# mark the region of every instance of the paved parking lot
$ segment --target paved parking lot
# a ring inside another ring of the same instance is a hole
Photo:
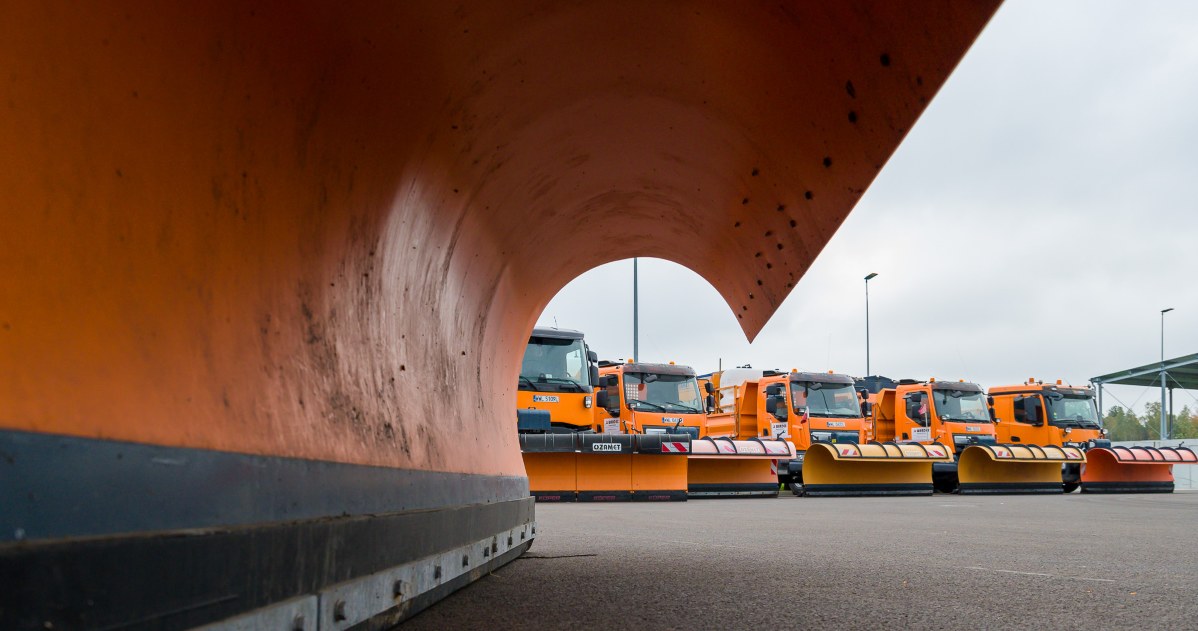
[[[941,495],[913,498],[798,498],[788,495],[773,500],[712,500],[665,504],[537,505],[538,539],[527,554],[415,617],[408,626],[418,629],[471,628],[789,628],[812,627],[859,628],[1198,628],[1198,492],[1181,492],[1170,495],[968,496]]]

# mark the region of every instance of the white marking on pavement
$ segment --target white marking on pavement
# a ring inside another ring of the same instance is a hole
[[[1113,579],[1094,578],[1073,576],[1059,575],[1044,573],[1029,572],[972,566],[964,568],[966,569],[988,571],[1021,575],[1034,576],[1050,578],[1059,578],[1075,580],[1102,582],[1119,582]]]

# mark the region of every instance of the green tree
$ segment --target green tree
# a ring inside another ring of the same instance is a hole
[[[1177,439],[1198,439],[1198,420],[1188,406],[1184,406],[1181,410],[1175,413],[1172,432],[1170,437]]]
[[[1107,412],[1103,422],[1104,427],[1109,431],[1109,438],[1113,441],[1126,441],[1147,440],[1149,436],[1148,430],[1134,413],[1119,406],[1112,406]]]

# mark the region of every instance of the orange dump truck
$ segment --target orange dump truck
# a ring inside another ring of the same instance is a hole
[[[1169,493],[1174,489],[1173,464],[1198,464],[1198,456],[1188,448],[1114,447],[1107,437],[1107,431],[1100,426],[1093,388],[1072,387],[1059,380],[1054,384],[1030,379],[1022,384],[994,387],[989,390],[998,439],[1012,444],[1029,444],[1073,447],[1085,451],[1085,461],[1065,464],[1062,472],[1064,493],[1072,492],[1079,487],[1086,493]]]
[[[705,381],[702,390],[693,369],[687,366],[633,362],[621,363],[600,362],[602,389],[596,393],[596,429],[613,434],[627,433],[689,438],[687,462],[687,495],[691,498],[777,496],[779,488],[777,474],[778,462],[793,458],[793,446],[786,441],[753,431],[735,434],[706,414],[714,406],[713,386]]]
[[[801,495],[915,495],[933,493],[931,468],[935,462],[952,462],[951,452],[945,446],[868,442],[865,437],[865,420],[853,377],[836,373],[763,371],[749,372],[742,368],[711,374],[712,383],[720,384],[717,410],[708,416],[708,432],[714,435],[774,437],[789,440],[796,447],[795,457],[779,464],[778,481]]]
[[[869,431],[876,440],[948,446],[954,453],[955,461],[933,464],[933,482],[937,491],[968,493],[1059,493],[1063,491],[1062,465],[1084,462],[1083,452],[1076,447],[1005,443],[999,441],[991,416],[987,396],[977,384],[961,381],[957,382],[872,379],[865,384],[871,393],[872,407]]]
[[[660,432],[650,434],[603,431],[602,423],[596,423],[596,398],[593,386],[600,380],[596,355],[586,347],[582,332],[538,326],[531,334],[522,362],[517,395],[517,424],[522,454],[532,494],[540,501],[671,501],[687,499],[687,456],[690,451],[691,435]],[[606,392],[599,391],[600,403],[606,400]]]

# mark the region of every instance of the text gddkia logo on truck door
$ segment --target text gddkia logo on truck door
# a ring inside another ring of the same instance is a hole
[[[596,452],[622,452],[622,445],[618,443],[592,443],[592,450]]]

